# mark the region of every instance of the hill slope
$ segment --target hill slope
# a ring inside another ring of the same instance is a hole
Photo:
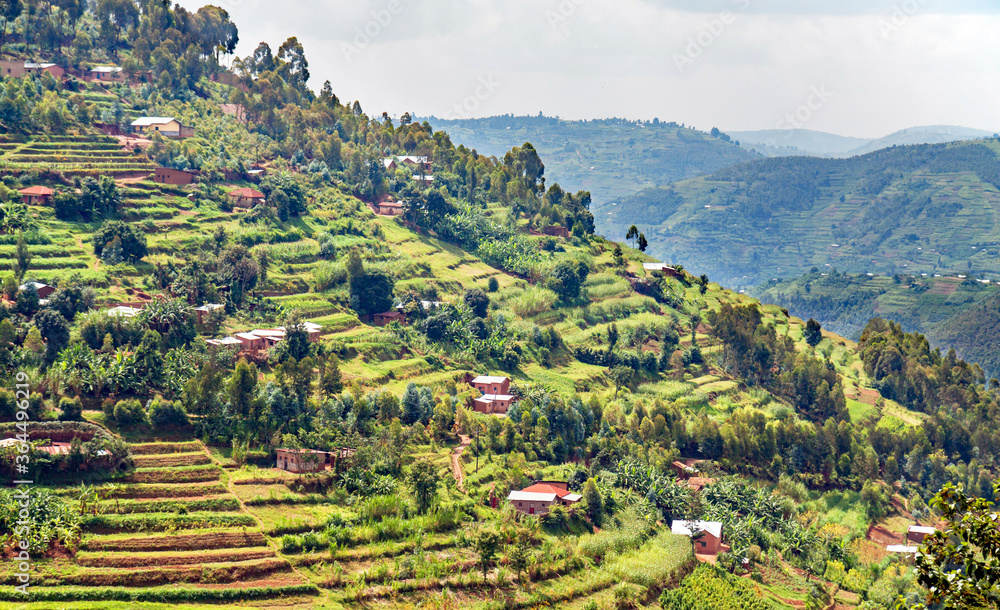
[[[875,274],[915,273],[990,274],[996,272],[1000,245],[1000,161],[997,156],[1000,143],[995,140],[892,148],[849,159],[825,159],[798,157],[750,161],[703,178],[683,181],[665,188],[648,189],[616,201],[615,212],[603,219],[610,238],[622,238],[630,225],[636,224],[649,238],[652,255],[700,268],[729,286],[752,286],[772,278],[795,277],[816,267]]]
[[[756,156],[739,147],[696,130],[665,122],[635,122],[618,119],[571,121],[550,117],[497,116],[481,119],[449,120],[432,117],[426,120],[436,129],[447,130],[454,142],[488,155],[501,156],[514,146],[530,141],[545,160],[547,180],[550,184],[556,182],[568,190],[589,190],[592,195],[599,228],[601,224],[599,210],[611,200],[649,186],[658,186],[707,173]]]
[[[962,127],[945,125],[906,128],[883,137],[873,139],[850,137],[804,129],[777,129],[754,131],[732,131],[728,133],[746,149],[755,151],[770,157],[805,155],[809,156],[843,158],[865,154],[893,146],[900,146],[951,142],[987,138],[996,134],[987,131]]]

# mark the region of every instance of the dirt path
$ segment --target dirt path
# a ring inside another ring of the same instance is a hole
[[[454,449],[451,455],[452,471],[453,475],[457,482],[458,489],[466,494],[464,487],[464,476],[461,468],[460,459],[461,454],[464,452],[465,448],[471,444],[471,437],[459,434],[460,445]]]

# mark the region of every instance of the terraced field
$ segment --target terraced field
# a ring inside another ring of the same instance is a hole
[[[256,518],[245,510],[228,486],[229,476],[209,456],[203,445],[197,441],[186,443],[149,443],[132,445],[138,467],[111,499],[105,499],[94,507],[95,514],[84,517],[82,539],[76,557],[38,560],[32,586],[32,601],[199,602],[208,603],[277,598],[304,601],[316,593],[316,588],[294,570],[262,533]],[[3,584],[12,584],[11,562],[4,563]],[[17,599],[9,586],[0,587],[0,599]],[[57,491],[70,496],[75,489],[65,488]]]
[[[153,171],[153,164],[139,151],[128,151],[122,148],[116,139],[108,136],[82,135],[60,135],[21,137],[7,134],[0,137],[0,174],[22,174],[31,171],[59,171],[65,176],[101,176],[106,175],[119,176],[140,174]]]

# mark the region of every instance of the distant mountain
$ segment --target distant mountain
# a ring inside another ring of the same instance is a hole
[[[612,239],[621,239],[633,223],[646,234],[653,256],[707,272],[711,278],[731,287],[751,287],[774,278],[796,277],[813,268],[888,275],[899,273],[984,274],[995,279],[1000,271],[1000,218],[995,214],[1000,205],[1000,138],[960,143],[898,146],[847,159],[796,157],[760,159],[727,168],[705,177],[681,181],[667,187],[646,190],[617,200],[595,214],[599,229]]]
[[[446,131],[453,142],[492,156],[501,156],[514,147],[530,141],[544,160],[546,184],[558,183],[568,191],[590,190],[596,209],[616,198],[634,193],[643,188],[666,185],[675,181],[706,174],[759,156],[719,137],[670,122],[611,119],[572,121],[550,117],[505,115],[478,119],[449,120],[432,117],[426,119],[434,129]]]
[[[802,129],[773,129],[756,131],[733,131],[728,133],[733,139],[739,141],[744,149],[753,149],[767,156],[788,156],[797,155],[820,156],[841,156],[856,148],[869,144],[872,140],[868,139],[843,136],[824,132]]]
[[[865,154],[894,146],[944,143],[993,137],[993,132],[956,126],[941,125],[907,128],[880,138],[857,138],[804,129],[775,129],[755,131],[734,131],[728,132],[732,139],[738,141],[743,148],[769,157],[794,156],[838,157],[842,158]]]

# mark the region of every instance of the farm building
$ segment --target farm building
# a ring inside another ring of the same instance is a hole
[[[543,515],[548,513],[550,508],[554,503],[569,507],[582,499],[581,495],[569,492],[567,482],[539,481],[521,491],[510,491],[508,499],[519,512],[530,515]]]
[[[372,323],[378,326],[384,326],[394,322],[399,322],[402,326],[407,323],[406,315],[398,311],[387,311],[372,315]]]
[[[508,409],[516,400],[515,396],[504,394],[486,394],[474,400],[474,407],[477,412],[488,414],[506,414]]]
[[[313,472],[324,470],[327,462],[327,454],[321,451],[304,449],[276,449],[277,459],[277,468],[296,473]]]
[[[162,184],[177,185],[188,185],[195,181],[199,172],[192,170],[181,170],[165,167],[157,167],[154,172],[154,182]]]
[[[232,200],[232,204],[239,207],[250,208],[257,204],[264,202],[264,194],[250,187],[244,187],[230,192],[228,195]]]
[[[39,299],[47,299],[51,294],[55,292],[55,288],[46,284],[38,282],[26,282],[18,288],[23,291],[33,286],[36,289]]]
[[[28,205],[48,205],[53,194],[53,190],[47,187],[41,186],[33,186],[18,190],[22,198],[22,202]]]
[[[936,532],[936,528],[928,526],[912,525],[907,528],[907,541],[918,544],[923,542],[926,536],[930,535]]]
[[[224,308],[223,304],[207,303],[206,304],[193,308],[196,315],[196,320],[199,325],[203,324],[206,316],[212,311],[219,309]]]
[[[157,132],[166,137],[184,138],[194,136],[194,128],[182,124],[176,119],[172,117],[141,117],[130,123],[134,132],[140,134],[148,134]]]
[[[671,532],[676,535],[681,535],[693,537],[700,532],[704,533],[695,542],[695,552],[699,554],[716,555],[720,552],[722,543],[722,522],[674,520],[671,526]]]
[[[510,378],[503,376],[478,376],[471,381],[471,385],[484,394],[492,394],[496,395],[509,393],[510,385]]]

